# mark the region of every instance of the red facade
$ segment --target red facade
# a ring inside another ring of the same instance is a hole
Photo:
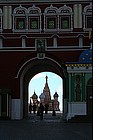
[[[10,89],[12,94],[11,95],[12,99],[26,98],[24,93],[28,92],[27,90],[30,79],[36,74],[42,71],[49,71],[54,72],[62,77],[64,81],[64,91],[67,91],[66,82],[67,76],[66,78],[67,72],[65,66],[65,62],[77,62],[81,53],[85,50],[91,48],[92,44],[91,39],[89,39],[89,33],[93,30],[87,26],[91,23],[91,19],[87,17],[92,17],[92,1],[62,1],[50,1],[46,2],[42,1],[29,1],[31,2],[25,0],[21,1],[5,1],[3,0],[0,4],[0,72],[0,89]],[[44,51],[37,51],[38,45],[36,40],[44,40]],[[20,96],[22,91],[23,97]],[[64,95],[64,99],[67,95]]]

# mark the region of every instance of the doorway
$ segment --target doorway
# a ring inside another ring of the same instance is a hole
[[[53,121],[54,119],[58,121],[59,120],[62,118],[63,106],[63,85],[62,81],[63,82],[62,78],[58,75],[52,72],[43,72],[36,74],[30,81],[28,88],[28,118],[38,121],[40,116],[39,111],[40,103],[42,103],[44,107],[43,115],[43,119],[45,119],[48,121]],[[53,115],[53,110],[55,111]]]
[[[33,59],[27,63],[25,68],[22,71],[20,78],[20,90],[21,108],[21,118],[25,118],[28,117],[28,98],[29,100],[28,93],[28,87],[31,80],[36,74],[43,72],[50,72],[54,73],[60,77],[61,77],[62,81],[63,94],[62,103],[63,110],[62,111],[63,117],[66,116],[67,112],[67,106],[66,108],[67,103],[66,103],[68,96],[68,92],[66,92],[67,86],[68,84],[66,82],[67,74],[65,70],[57,61],[52,59],[48,57],[43,58],[45,59],[41,59],[35,58]]]

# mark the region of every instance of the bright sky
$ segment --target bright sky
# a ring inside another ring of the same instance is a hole
[[[32,96],[34,92],[35,90],[35,92],[38,96],[39,97],[39,96],[43,91],[46,81],[46,74],[48,77],[48,85],[50,89],[51,95],[51,99],[53,99],[53,96],[56,90],[59,96],[58,100],[60,103],[60,107],[59,105],[61,112],[62,110],[62,105],[63,101],[62,103],[63,96],[62,98],[63,89],[62,82],[62,78],[56,74],[51,72],[42,72],[40,73],[39,73],[32,78],[29,84],[29,98],[28,103],[29,101],[31,96]],[[39,98],[37,99],[39,100]]]

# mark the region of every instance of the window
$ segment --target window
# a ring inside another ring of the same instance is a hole
[[[61,17],[61,29],[69,29],[70,27],[70,18],[68,17]]]
[[[51,31],[49,32],[55,31],[53,32],[58,31],[71,31],[73,29],[72,20],[72,8],[65,5],[59,8],[59,10],[57,7],[53,7],[51,4],[51,6],[46,8],[44,12],[44,31],[46,32]]]
[[[38,18],[30,18],[30,29],[38,29],[39,27]]]
[[[90,16],[88,16],[86,20],[87,21],[86,26],[88,28],[92,28],[93,23],[92,22],[92,17]]]
[[[57,31],[57,27],[58,29],[57,25],[58,17],[57,12],[58,14],[58,10],[55,6],[54,8],[51,4],[51,6],[46,8],[44,12],[44,30],[45,32],[48,31],[46,32],[51,31],[52,32],[53,31]]]
[[[16,18],[16,27],[14,28],[19,29],[25,29],[25,18]]]
[[[91,30],[92,26],[92,4],[85,6],[83,14],[83,20],[84,18],[83,23],[83,30],[87,30],[87,31]]]
[[[71,31],[73,29],[72,20],[72,16],[73,12],[72,14],[72,9],[69,7],[65,5],[61,7],[60,7],[58,11],[59,17],[60,17],[59,22],[60,20],[59,24],[59,28],[60,32],[61,30],[66,31]]]
[[[34,5],[31,8],[30,6],[27,10],[24,6],[23,8],[20,4],[20,6],[15,8],[13,14],[13,32],[40,32],[41,30],[41,12],[40,8],[39,8]]]
[[[47,29],[55,29],[56,27],[56,18],[47,18]]]
[[[13,31],[16,32],[25,32],[27,28],[26,21],[26,17],[27,9],[23,7],[20,5],[20,6],[15,8],[13,14]]]
[[[28,8],[28,15],[27,13],[28,19],[28,23],[29,21],[28,28],[28,32],[40,32],[41,30],[41,23],[40,25],[41,21],[41,9],[40,8],[35,6],[34,4],[33,6]]]

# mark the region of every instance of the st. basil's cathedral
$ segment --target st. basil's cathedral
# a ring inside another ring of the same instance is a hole
[[[48,85],[48,78],[46,75],[46,81],[43,91],[40,95],[39,97],[40,101],[38,101],[38,97],[36,93],[35,94],[35,90],[34,93],[30,98],[32,99],[32,103],[30,99],[30,104],[34,104],[38,106],[39,103],[41,103],[45,106],[43,107],[48,106],[48,109],[46,110],[50,111],[54,111],[52,110],[59,111],[60,111],[59,106],[60,104],[58,100],[59,95],[58,95],[56,91],[54,95],[53,96],[53,100],[51,97],[50,89]]]

